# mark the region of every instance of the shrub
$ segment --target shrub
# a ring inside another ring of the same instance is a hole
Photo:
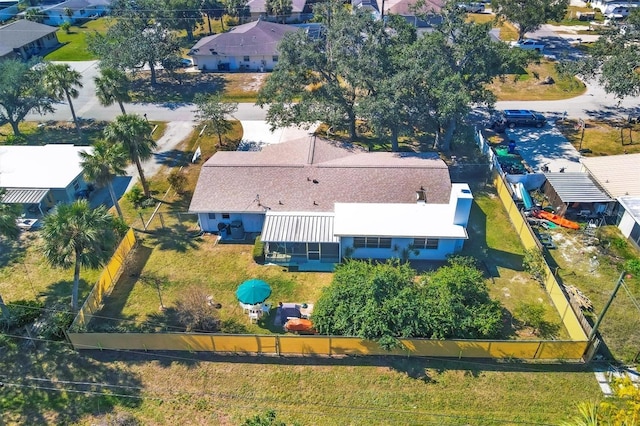
[[[71,25],[68,21],[64,21],[60,26],[60,28],[66,32],[68,35],[70,32]]]
[[[174,170],[169,174],[168,181],[169,183],[174,189],[178,194],[182,194],[184,191],[187,183],[187,179],[185,175],[179,170]]]
[[[48,339],[56,339],[60,340],[65,338],[64,331],[70,327],[74,318],[74,314],[70,311],[59,308],[62,310],[57,310],[51,315],[47,319],[42,330],[42,336]]]
[[[200,289],[196,287],[190,287],[185,290],[183,295],[180,300],[176,303],[176,309],[178,320],[185,328],[187,332],[196,331],[214,332],[218,330],[220,324],[215,307],[209,301],[206,294]]]
[[[140,187],[136,185],[136,186],[132,187],[130,191],[126,193],[125,198],[130,202],[136,207],[140,207],[141,204],[145,199],[144,193]]]
[[[629,259],[625,264],[625,269],[635,276],[640,275],[640,259]]]
[[[539,303],[526,303],[520,302],[514,310],[515,317],[525,326],[531,327],[536,335],[543,337],[551,337],[557,333],[560,328],[558,324],[552,323],[546,320],[545,317],[546,310],[544,305]]]
[[[41,316],[44,303],[36,300],[19,300],[14,302],[6,304],[10,315],[9,319],[3,317],[0,321],[3,328],[15,327],[19,328],[31,323]]]
[[[264,261],[264,244],[261,240],[261,236],[257,236],[254,243],[253,252],[252,251],[253,258],[256,263],[263,263]]]
[[[523,267],[527,272],[531,274],[532,278],[539,282],[541,284],[543,284],[546,278],[546,263],[543,255],[540,250],[533,248],[526,251],[523,258]]]

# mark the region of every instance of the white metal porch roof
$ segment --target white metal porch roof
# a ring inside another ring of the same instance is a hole
[[[304,242],[327,243],[339,243],[339,238],[334,233],[334,213],[310,212],[274,212],[268,211],[266,214],[262,232],[262,241],[267,242]]]

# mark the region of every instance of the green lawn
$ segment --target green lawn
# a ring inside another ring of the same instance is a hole
[[[640,153],[640,124],[631,124],[621,121],[599,121],[587,120],[583,135],[581,128],[577,128],[577,120],[564,120],[557,122],[558,127],[563,134],[572,144],[577,149],[587,149],[591,151],[584,154],[586,156],[616,155],[627,153]]]
[[[524,70],[517,74],[511,74],[506,76],[502,79],[496,79],[488,88],[496,94],[498,101],[522,100],[522,101],[567,99],[581,95],[586,91],[586,86],[574,77],[570,78],[561,77],[557,72],[555,68],[555,62],[547,60],[543,60],[539,63],[532,63]],[[541,84],[546,77],[551,77],[556,82],[553,84]]]
[[[63,46],[47,55],[43,58],[48,61],[85,61],[98,59],[87,50],[87,36],[96,32],[105,33],[108,23],[108,18],[100,18],[98,19],[89,21],[79,26],[72,26],[68,34],[62,29],[57,31],[58,39]]]

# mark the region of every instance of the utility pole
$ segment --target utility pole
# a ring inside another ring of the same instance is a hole
[[[588,340],[591,341],[595,336],[599,327],[599,326],[608,310],[614,299],[619,289],[624,283],[624,278],[626,274],[626,271],[622,271],[622,272],[610,297],[596,321],[589,336]]]

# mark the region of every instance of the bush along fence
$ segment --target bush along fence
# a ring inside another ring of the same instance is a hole
[[[266,335],[242,335],[195,333],[86,333],[68,331],[67,336],[75,349],[191,351],[200,351],[235,354],[330,356],[383,356],[387,355],[398,356],[480,358],[579,361],[585,359],[591,348],[583,325],[546,263],[544,286],[559,312],[571,340],[530,340],[524,341],[400,339],[400,346],[390,351],[383,349],[378,343],[355,337],[330,336]],[[135,237],[130,230],[103,274],[84,305],[70,330],[82,330],[93,314],[102,304],[102,299],[112,287],[124,264],[124,259],[135,243]],[[502,177],[496,171],[493,180],[500,198],[525,248],[539,247],[531,229],[513,201]]]

